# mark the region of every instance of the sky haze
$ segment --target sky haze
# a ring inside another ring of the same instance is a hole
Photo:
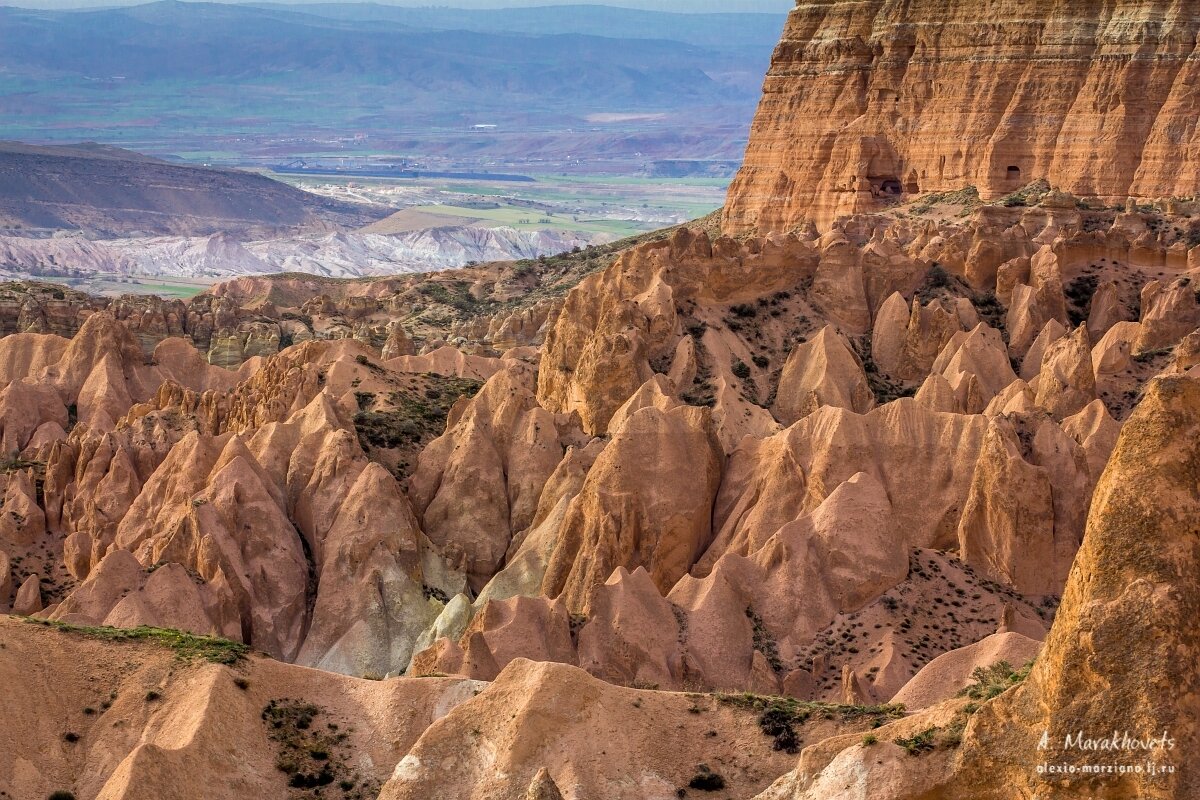
[[[605,5],[672,12],[702,12],[783,13],[795,6],[794,0],[612,0],[611,2],[587,4]],[[384,0],[380,5],[393,5],[406,7],[437,7],[475,9],[485,9],[584,4],[552,0],[451,0],[447,2],[432,2],[425,0]],[[26,8],[47,9],[68,9],[109,7],[141,4],[144,0],[61,0],[11,0],[0,4]],[[293,4],[300,5],[317,2],[357,2],[361,0],[294,0]]]

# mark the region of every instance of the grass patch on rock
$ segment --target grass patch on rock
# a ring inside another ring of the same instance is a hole
[[[909,755],[918,755],[933,750],[937,745],[937,736],[939,729],[935,726],[916,733],[910,737],[899,737],[894,740],[895,744],[904,748]]]
[[[968,210],[980,204],[980,199],[978,189],[972,185],[959,190],[950,192],[938,192],[926,194],[910,206],[909,211],[913,214],[919,215],[927,213],[935,206],[940,205],[961,206]]]
[[[354,421],[360,442],[364,447],[395,448],[442,434],[451,407],[461,396],[473,397],[482,386],[482,382],[472,379],[428,375],[430,385],[422,392],[400,390],[389,393],[387,400],[392,409],[384,411],[361,411],[355,415]]]
[[[856,722],[869,723],[876,727],[904,715],[904,706],[896,704],[871,706],[847,705],[798,700],[794,698],[757,695],[751,693],[731,694],[717,693],[716,698],[720,702],[759,713],[759,725],[764,734],[774,739],[773,749],[793,754],[799,752],[801,743],[796,728],[802,726],[815,715],[824,719],[852,723]]]
[[[429,373],[408,376],[398,388],[385,394],[366,397],[369,393],[359,392],[359,410],[353,418],[359,443],[372,459],[384,464],[399,479],[406,477],[415,462],[416,457],[427,444],[445,431],[447,419],[454,404],[462,397],[472,398],[482,388],[483,382],[472,378],[449,377]]]
[[[104,626],[82,626],[56,621],[26,618],[26,622],[105,641],[116,642],[148,642],[172,650],[179,659],[186,661],[203,660],[220,664],[232,665],[245,657],[251,651],[247,645],[222,638],[196,635],[177,630],[145,626],[130,628],[119,628]]]

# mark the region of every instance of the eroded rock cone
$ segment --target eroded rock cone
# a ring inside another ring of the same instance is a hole
[[[415,355],[415,347],[404,326],[397,321],[389,327],[387,339],[382,349],[382,357],[386,360],[402,356]]]
[[[563,800],[562,794],[546,768],[542,767],[531,783],[525,795],[524,800]]]
[[[806,748],[796,768],[755,800],[829,800],[870,797],[874,800],[1108,800],[1188,798],[1200,796],[1200,762],[1192,755],[1200,744],[1200,672],[1195,655],[1200,649],[1200,633],[1194,623],[1200,608],[1200,381],[1179,376],[1157,379],[1125,427],[1095,493],[1085,538],[1072,568],[1056,621],[1027,680],[971,712],[964,698],[952,699],[883,728],[869,747],[857,736],[839,736]],[[915,757],[897,745],[923,735],[936,744]],[[946,744],[945,733],[966,722],[961,745]],[[1062,768],[1054,774],[1039,774],[1039,763]],[[945,659],[961,660],[970,657],[966,649]]]
[[[711,507],[721,475],[720,451],[707,410],[683,406],[666,412],[648,406],[630,416],[598,458],[564,520],[542,584],[543,593],[550,597],[563,596],[573,612],[586,612],[592,592],[606,581],[616,568],[645,566],[661,592],[669,590],[699,557],[711,538]],[[688,481],[680,481],[674,471],[678,464],[687,464],[692,473]]]
[[[821,406],[830,405],[863,413],[869,411],[875,403],[862,365],[845,338],[836,332],[832,326],[826,326],[810,341],[794,349],[787,361],[781,374],[775,411],[781,420],[789,425],[809,415]]]
[[[1172,377],[1154,381],[1125,428],[1095,494],[1086,536],[1074,563],[1055,625],[1027,683],[982,709],[968,729],[961,765],[952,784],[976,797],[1133,798],[1200,797],[1200,677],[1196,656],[1200,648],[1200,531],[1200,380]],[[1130,773],[1057,783],[1038,779],[1034,764],[1044,760],[1082,766],[1110,762],[1173,765],[1174,773],[1152,777]],[[1166,736],[1175,747],[1151,751],[1122,749],[1106,754],[1063,745],[1067,735],[1103,740],[1115,732],[1140,740]],[[1028,793],[1017,794],[1016,787],[1028,787]],[[1039,750],[1045,734],[1048,748]]]
[[[21,585],[16,594],[13,605],[13,613],[19,615],[31,615],[41,611],[43,607],[39,575],[30,575]]]

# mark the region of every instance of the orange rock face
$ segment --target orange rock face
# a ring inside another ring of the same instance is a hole
[[[805,0],[791,13],[765,82],[744,165],[730,190],[722,227],[731,233],[784,231],[810,221],[825,230],[837,216],[878,210],[905,196],[975,187],[986,201],[1015,191],[1040,178],[1077,195],[1123,205],[1128,197],[1143,199],[1193,196],[1200,188],[1200,155],[1194,92],[1200,72],[1194,53],[1200,20],[1194,4],[1177,0],[1065,0],[1051,4],[1033,0],[917,0],[913,2]]]

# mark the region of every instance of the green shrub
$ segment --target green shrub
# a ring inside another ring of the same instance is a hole
[[[352,753],[348,732],[339,732],[339,725],[331,720],[318,725],[318,718],[324,718],[326,712],[318,706],[298,700],[280,699],[271,701],[263,708],[261,716],[269,738],[277,745],[275,767],[287,776],[287,785],[293,789],[312,791],[288,794],[289,798],[312,800],[324,796],[320,788],[336,783],[344,791],[358,789],[359,793],[349,797],[375,797],[379,790],[377,782],[354,771],[349,762]]]
[[[880,724],[904,716],[904,706],[899,704],[872,706],[843,705],[811,701],[801,701],[794,698],[757,695],[751,693],[731,694],[717,693],[716,698],[720,702],[760,713],[759,726],[764,734],[774,739],[773,749],[791,754],[799,753],[800,739],[795,728],[804,724],[813,714],[818,713],[827,718],[839,719],[844,722],[868,722]]]
[[[936,727],[931,727],[920,732],[911,737],[905,738],[896,738],[894,742],[905,749],[909,755],[917,755],[934,749],[936,745],[935,738],[938,728]]]
[[[965,696],[975,700],[988,700],[997,696],[1013,686],[1023,682],[1030,672],[1033,662],[1029,662],[1020,669],[1015,669],[1006,661],[1001,660],[987,667],[978,667],[971,673],[972,682],[958,693],[958,697]]]

